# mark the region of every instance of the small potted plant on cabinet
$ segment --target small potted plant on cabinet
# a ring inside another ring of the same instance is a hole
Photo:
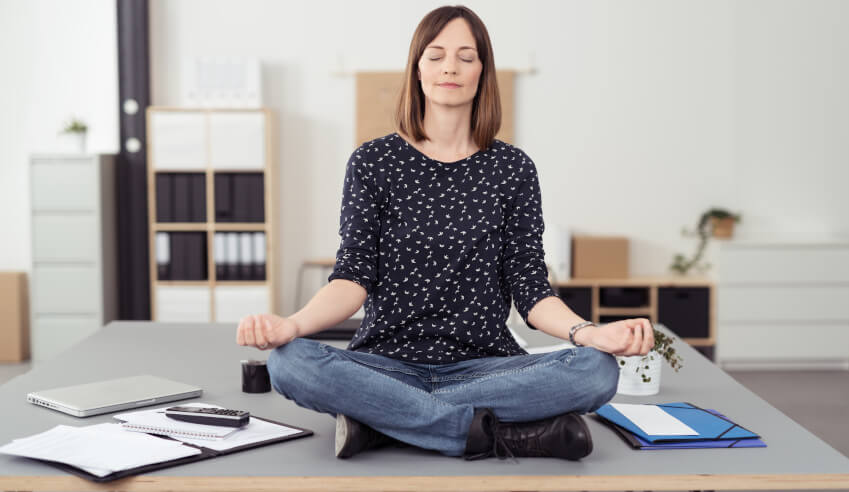
[[[86,151],[86,137],[88,128],[85,122],[78,118],[72,117],[65,125],[63,129],[60,133],[61,138],[67,142],[63,145],[70,151],[73,151],[83,153]]]

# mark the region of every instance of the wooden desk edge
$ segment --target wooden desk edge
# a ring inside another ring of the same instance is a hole
[[[726,475],[695,474],[691,475],[572,476],[568,475],[556,476],[379,476],[287,477],[250,476],[242,477],[206,477],[138,476],[102,484],[67,475],[45,476],[0,476],[0,490],[55,491],[98,490],[125,491],[271,491],[282,490],[315,491],[333,490],[344,491],[376,491],[380,490],[403,491],[429,490],[436,491],[460,490],[469,491],[562,491],[576,490],[593,491],[629,490],[700,490],[829,489],[849,488],[849,473],[843,474]]]

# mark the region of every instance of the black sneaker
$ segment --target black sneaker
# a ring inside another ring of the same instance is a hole
[[[337,414],[335,440],[335,454],[337,458],[348,458],[360,452],[385,446],[397,441],[375,430],[370,427],[342,414]]]
[[[503,459],[507,457],[554,457],[570,460],[578,460],[590,454],[593,447],[590,432],[582,418],[577,413],[569,413],[530,422],[500,422],[490,409],[476,409],[475,416],[470,430],[464,457],[468,460],[487,458],[493,456]]]

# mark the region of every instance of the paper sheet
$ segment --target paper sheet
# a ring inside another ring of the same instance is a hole
[[[28,437],[19,439],[0,447],[0,453],[64,463],[80,468],[101,477],[113,472],[185,457],[200,454],[200,450],[172,441],[145,434],[127,432],[118,424],[107,423],[83,427],[59,425],[45,432]]]
[[[633,404],[625,404],[611,403],[611,406],[627,418],[648,435],[679,435],[683,436],[690,435],[698,435],[698,433],[678,419],[669,414],[659,407],[655,405]]]

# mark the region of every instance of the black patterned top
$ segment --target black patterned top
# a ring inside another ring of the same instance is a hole
[[[534,163],[522,150],[496,139],[492,146],[457,162],[440,162],[426,156],[395,133],[365,143],[354,151],[347,164],[341,209],[340,230],[341,242],[331,279],[351,279],[366,289],[365,318],[347,348],[413,362],[440,364],[481,357],[525,354],[506,327],[512,299],[523,319],[539,300],[555,294],[547,279],[542,242],[544,226],[538,177]]]

